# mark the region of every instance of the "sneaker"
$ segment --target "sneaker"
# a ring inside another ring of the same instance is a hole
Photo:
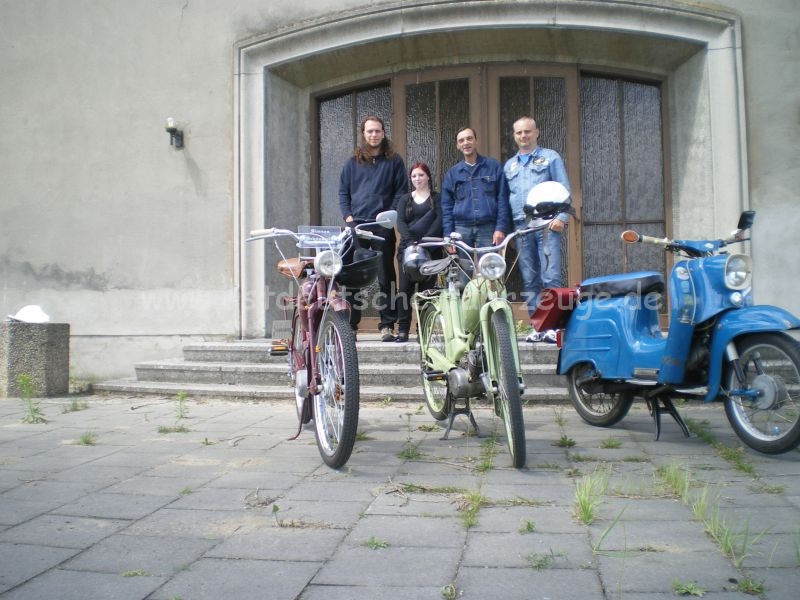
[[[542,336],[541,341],[548,343],[555,344],[557,341],[557,335],[555,330],[550,329],[543,333]]]
[[[404,343],[409,341],[409,332],[399,331],[397,336],[396,338],[396,342],[400,343]]]
[[[526,342],[528,342],[533,343],[542,341],[543,337],[543,334],[533,330],[526,338]]]
[[[385,327],[380,329],[381,339],[382,342],[391,342],[395,341],[395,337],[393,333],[393,329],[390,327]]]

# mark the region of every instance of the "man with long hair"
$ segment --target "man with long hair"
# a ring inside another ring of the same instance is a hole
[[[393,208],[399,197],[408,192],[409,184],[403,159],[395,152],[390,141],[386,136],[384,123],[381,118],[371,115],[363,119],[361,125],[361,141],[340,172],[339,203],[341,213],[346,225],[351,227],[374,219],[379,212]],[[395,341],[394,328],[397,318],[394,303],[396,296],[396,272],[394,264],[395,235],[393,230],[378,233],[385,238],[385,243],[359,240],[360,245],[382,252],[382,258],[378,276],[379,290],[379,326],[382,342]],[[356,331],[361,318],[361,308],[358,302],[352,302],[350,324]]]

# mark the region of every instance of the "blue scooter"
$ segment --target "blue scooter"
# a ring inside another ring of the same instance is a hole
[[[688,438],[690,432],[674,406],[674,399],[722,400],[731,426],[744,443],[763,454],[779,454],[794,449],[800,442],[800,343],[786,332],[800,328],[800,320],[785,310],[770,305],[752,305],[752,259],[747,255],[723,251],[729,244],[747,241],[744,234],[753,225],[754,211],[743,212],[736,231],[726,240],[673,240],[650,237],[626,230],[622,235],[623,242],[653,244],[677,255],[669,280],[669,324],[666,333],[659,327],[659,308],[665,288],[664,276],[656,272],[635,272],[586,279],[577,290],[562,289],[576,300],[560,314],[558,373],[566,375],[570,399],[580,416],[589,424],[601,427],[613,426],[626,416],[635,397],[644,397],[656,423],[656,440],[660,436],[662,412],[672,416]]]

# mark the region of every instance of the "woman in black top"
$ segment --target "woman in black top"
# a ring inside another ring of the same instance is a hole
[[[400,235],[400,241],[397,253],[398,263],[400,267],[398,297],[397,303],[398,331],[397,342],[408,342],[411,319],[411,298],[416,289],[423,290],[431,288],[435,283],[435,278],[419,282],[414,281],[402,268],[404,251],[410,246],[424,237],[442,237],[441,210],[439,194],[431,190],[431,175],[429,167],[425,163],[417,162],[411,166],[409,177],[413,191],[401,197],[397,205],[397,229]]]

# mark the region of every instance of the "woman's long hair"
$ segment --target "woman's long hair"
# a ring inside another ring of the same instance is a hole
[[[433,196],[434,192],[433,187],[433,183],[430,169],[426,163],[422,162],[415,162],[410,168],[408,172],[409,187],[413,192],[414,187],[411,181],[411,173],[416,169],[422,170],[427,176],[429,181],[428,183],[431,196],[429,200],[432,209],[433,207]],[[405,210],[405,216],[407,220],[411,219],[413,210],[412,203],[410,201],[406,203]]]
[[[373,157],[367,144],[364,135],[365,126],[367,121],[376,121],[380,123],[384,132],[384,137],[380,146],[380,154],[388,159],[393,157],[395,152],[391,143],[386,134],[385,122],[379,116],[369,115],[362,119],[360,128],[361,136],[359,145],[354,149],[354,156],[359,163],[372,162]]]

